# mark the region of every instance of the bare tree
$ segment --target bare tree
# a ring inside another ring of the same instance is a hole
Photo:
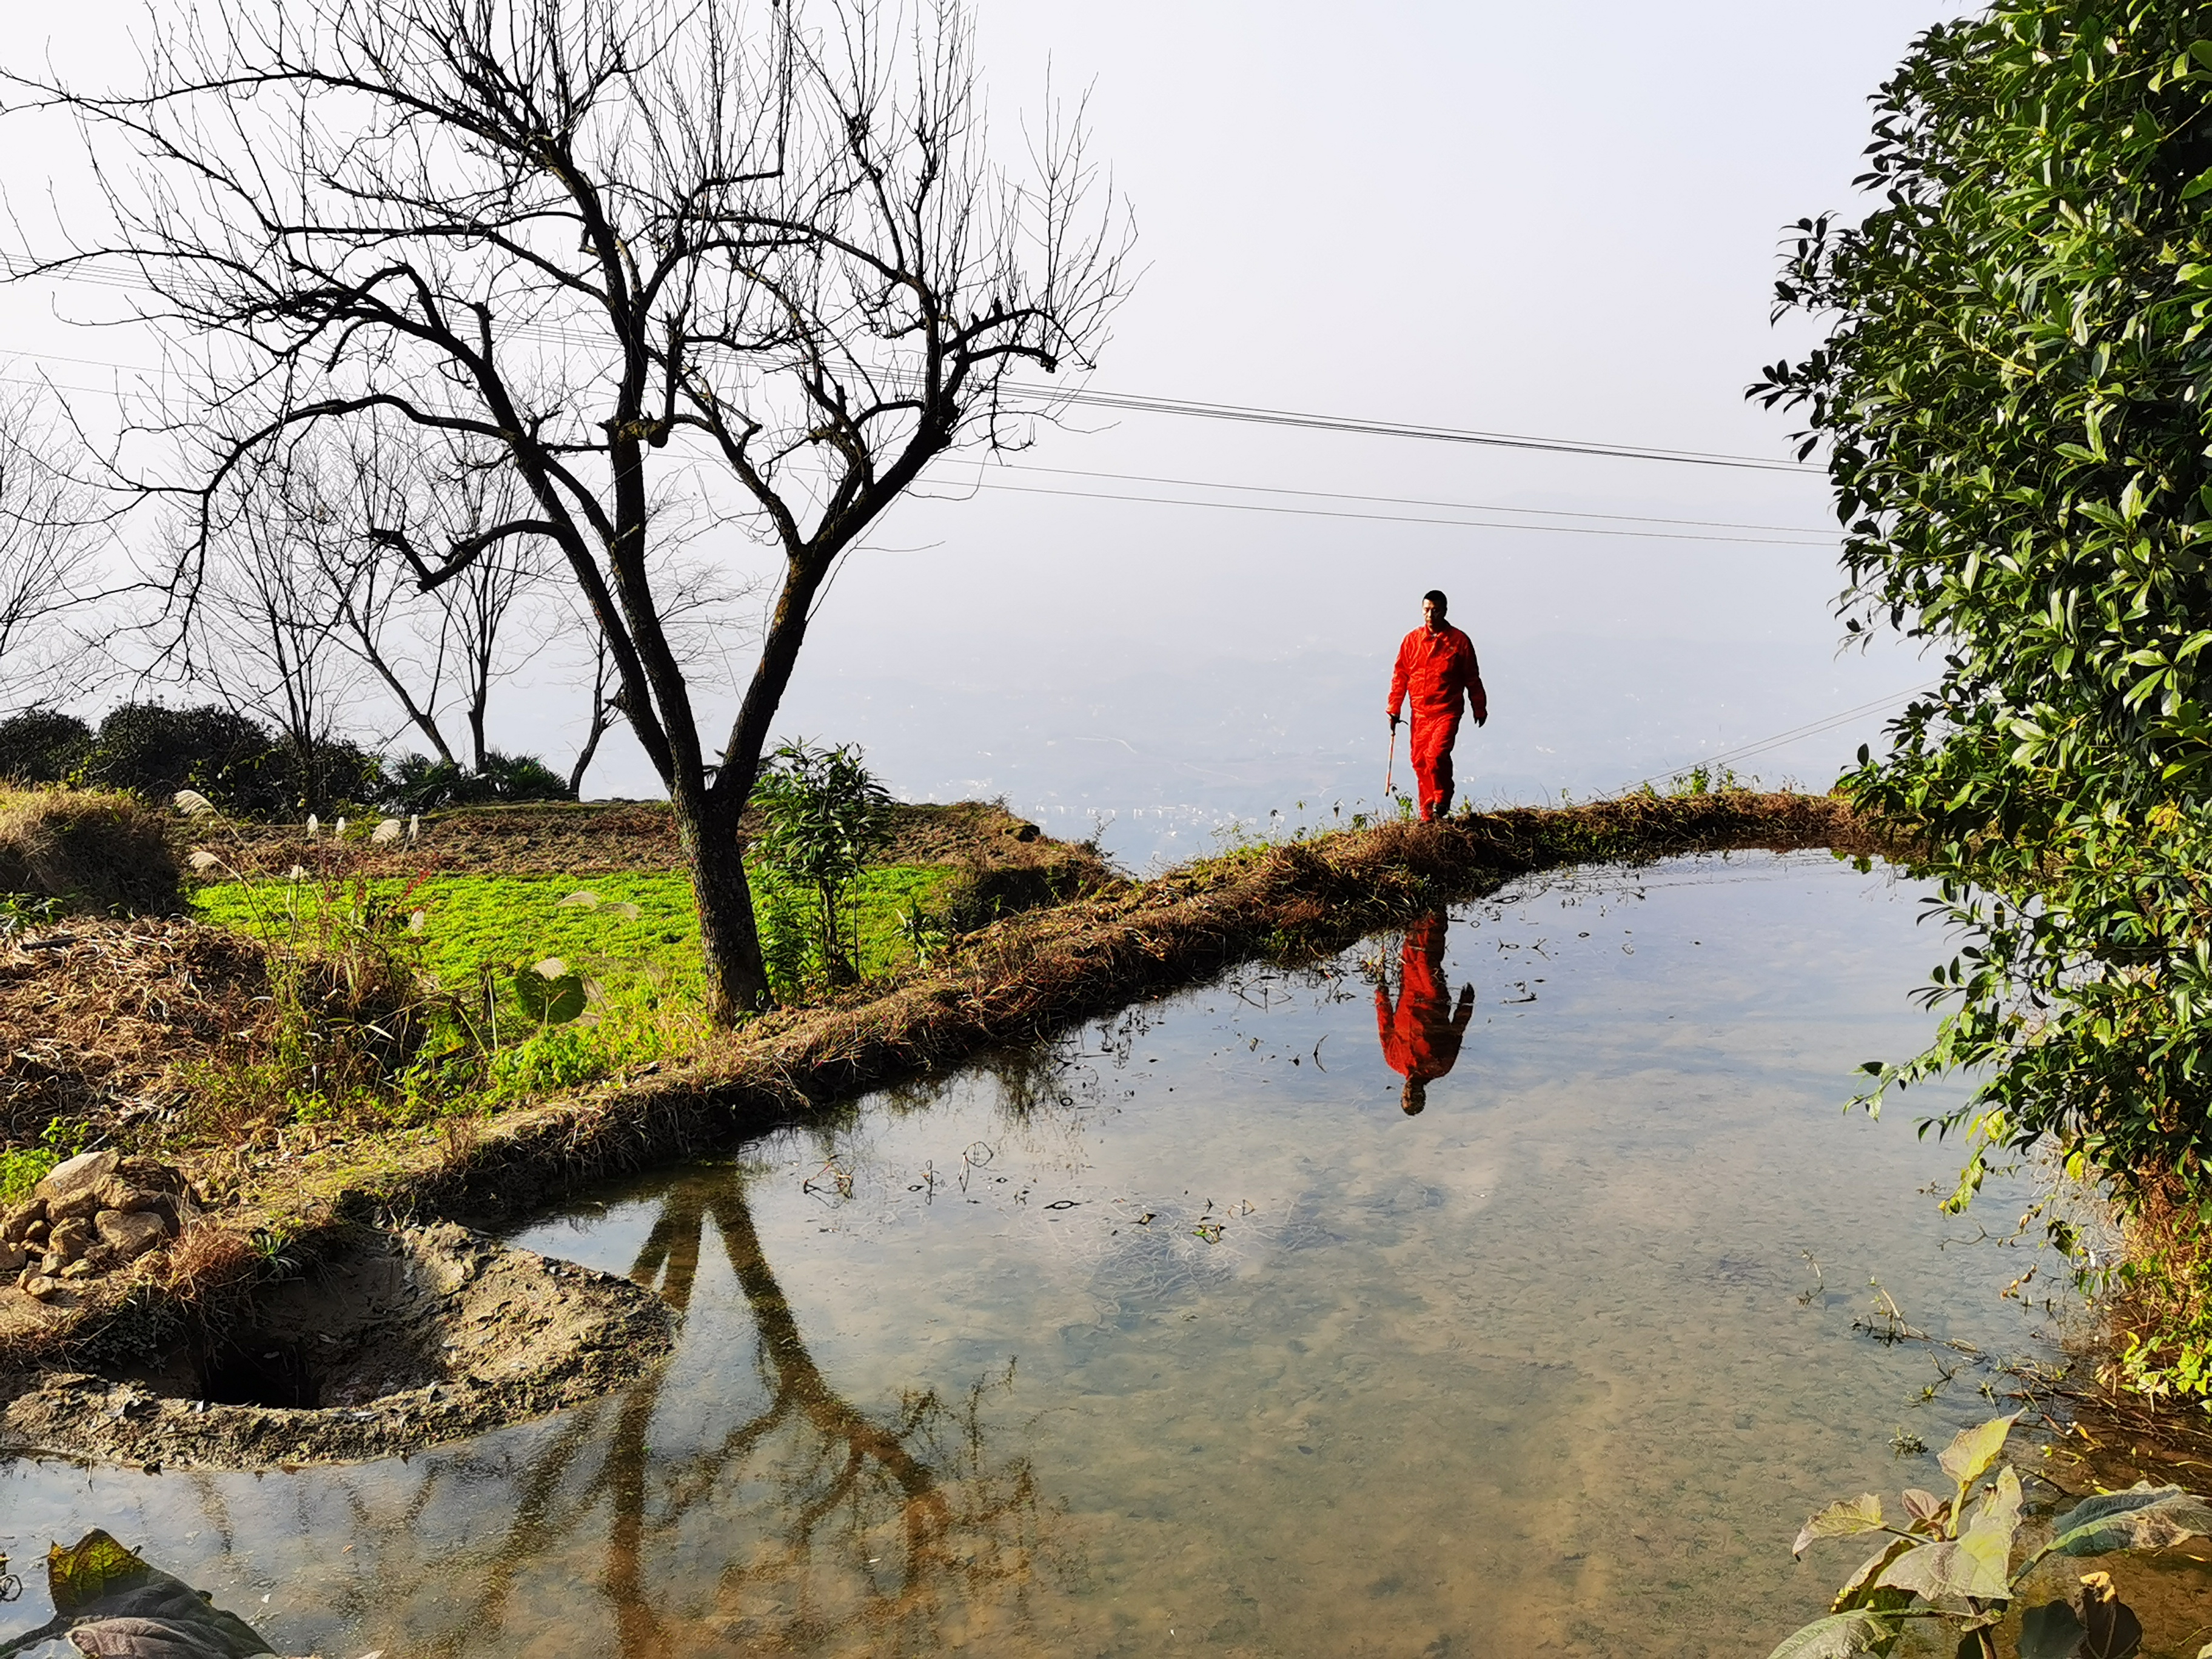
[[[112,513],[98,491],[77,477],[64,460],[78,441],[40,397],[29,393],[0,402],[0,700],[15,706],[52,706],[84,690],[97,678],[98,654],[86,651],[82,629],[71,629],[70,619],[88,623],[99,597],[99,562]]]
[[[550,543],[608,641],[629,725],[669,790],[695,883],[712,1018],[726,1022],[769,1000],[742,860],[738,823],[817,598],[836,562],[944,452],[1012,437],[1006,380],[1018,367],[1086,366],[1122,289],[1127,239],[1095,198],[1079,122],[1053,115],[1031,140],[1030,180],[1018,184],[991,161],[963,0],[817,0],[818,28],[775,3],[751,20],[737,0],[244,0],[157,33],[142,92],[112,96],[15,77],[33,104],[74,112],[92,137],[114,226],[34,270],[125,259],[161,298],[162,314],[208,342],[204,491],[272,431],[328,422],[423,428],[465,441],[520,481],[526,511],[440,547],[388,526],[381,538],[426,590],[442,586],[518,536]],[[652,482],[705,463],[783,568],[754,669],[726,738],[711,744],[666,634],[648,560]],[[186,558],[174,584],[187,601],[198,568]]]
[[[408,720],[444,760],[482,775],[489,757],[486,721],[493,688],[526,665],[545,644],[550,617],[537,617],[550,573],[545,544],[526,534],[509,536],[486,547],[447,581],[425,588],[391,552],[393,544],[448,546],[476,539],[489,526],[510,523],[524,509],[519,477],[495,457],[486,461],[441,435],[410,445],[372,432],[349,446],[331,490],[333,536],[321,562],[325,580],[337,594],[351,647],[383,682]],[[441,723],[440,708],[457,702],[468,733],[465,762]]]
[[[208,600],[193,610],[190,665],[237,709],[276,721],[289,750],[306,809],[320,811],[331,799],[325,764],[341,706],[361,684],[360,666],[345,647],[342,607],[325,578],[319,552],[329,538],[325,499],[311,457],[289,446],[275,446],[231,473],[226,505],[206,520],[205,576]],[[203,531],[196,521],[186,533],[196,540]]]
[[[720,642],[766,585],[732,578],[709,561],[670,554],[665,573],[656,571],[654,583],[661,626],[696,696],[702,689],[730,690],[733,680]],[[589,667],[589,702],[585,732],[569,776],[570,793],[580,799],[582,783],[605,737],[626,718],[627,708],[615,655],[609,639],[572,586],[565,608],[568,630],[587,642],[584,660]]]

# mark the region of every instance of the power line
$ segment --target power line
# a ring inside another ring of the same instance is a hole
[[[1709,767],[1731,763],[1802,738],[1816,736],[1940,686],[1940,679],[1893,694],[1787,731],[1721,750],[1627,785],[1630,791],[1678,776],[1698,765]]]
[[[1089,388],[1060,388],[1009,380],[1000,383],[1002,392],[1034,401],[1374,436],[1547,453],[1820,476],[1823,469],[1800,462],[1730,453],[1449,427]],[[151,285],[137,276],[104,268],[88,259],[60,270],[0,253],[0,274],[81,282],[117,288],[151,291]],[[549,343],[576,345],[580,337],[560,329],[541,325],[515,324],[507,331]],[[894,384],[919,379],[910,372],[892,368],[875,371]]]
[[[1391,505],[1693,527],[1771,532],[1822,538],[1822,545],[1836,538],[1832,532],[1818,528],[1668,518],[1648,514],[1601,513],[1508,505],[1376,495],[1124,473],[1081,469],[1049,467],[1024,463],[1002,463],[1006,471],[1218,490]]]
[[[1097,501],[1205,508],[1212,510],[1464,528],[1694,542],[1705,544],[1728,544],[1813,549],[1828,546],[1825,542],[1782,540],[1771,538],[1716,536],[1686,532],[1641,531],[1593,526],[1508,523],[1258,503],[1214,501],[986,482],[976,486],[982,489]]]
[[[1431,441],[1701,465],[1820,475],[1825,470],[1802,463],[1734,454],[1449,428],[1128,393],[1044,387],[1009,381],[1003,389],[1033,399],[1128,410]]]

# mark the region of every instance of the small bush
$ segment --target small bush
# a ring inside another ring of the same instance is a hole
[[[171,914],[181,908],[179,867],[166,837],[166,821],[158,811],[120,792],[50,789],[0,794],[0,890],[57,901],[71,910],[97,914]]]
[[[52,784],[64,781],[82,763],[93,743],[93,732],[85,721],[58,711],[33,708],[0,721],[0,777],[24,784]]]
[[[752,802],[762,809],[767,822],[755,845],[760,866],[808,895],[811,912],[806,923],[813,963],[830,986],[851,983],[859,977],[858,921],[847,900],[866,866],[889,841],[893,805],[887,792],[865,766],[862,751],[855,746],[816,747],[796,739],[776,749],[753,789]],[[779,947],[775,935],[790,920],[771,911],[763,940],[771,956]]]
[[[419,754],[406,755],[389,765],[379,796],[380,804],[395,813],[423,813],[464,805],[574,799],[566,781],[533,756],[508,757],[492,750],[487,754],[483,771],[471,774],[449,761],[436,761]]]

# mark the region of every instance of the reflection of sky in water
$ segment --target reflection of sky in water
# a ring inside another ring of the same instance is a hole
[[[1998,1289],[2026,1265],[2016,1255],[1937,1247],[1949,1224],[1918,1189],[1954,1172],[1954,1152],[1912,1134],[1913,1099],[1879,1125],[1838,1112],[1859,1060],[1916,1047],[1929,1022],[1907,1000],[1937,941],[1913,927],[1917,891],[1813,857],[1751,856],[1528,883],[1455,913],[1446,943],[1446,988],[1476,988],[1463,1053],[1412,1117],[1381,1054],[1364,954],[1395,965],[1397,940],[1374,941],[1320,974],[1255,968],[933,1085],[873,1096],[839,1122],[605,1194],[523,1234],[532,1247],[651,1277],[690,1305],[684,1346],[657,1384],[592,1408],[401,1463],[258,1476],[140,1475],[19,1465],[0,1478],[0,1546],[19,1559],[97,1522],[204,1586],[295,1650],[561,1654],[604,1650],[1135,1654],[1193,1641],[1243,1654],[1759,1651],[1820,1607],[1851,1561],[1790,1562],[1790,1534],[1827,1498],[1938,1480],[1932,1459],[1893,1460],[1900,1427],[1936,1446],[1988,1411],[1972,1369],[1923,1407],[1931,1354],[1853,1334],[1876,1278],[1918,1326],[2002,1353],[2048,1351]],[[2020,1194],[1994,1182],[1983,1202],[2008,1225]]]

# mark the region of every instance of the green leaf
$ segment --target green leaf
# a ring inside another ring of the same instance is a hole
[[[1974,1483],[2001,1455],[2011,1428],[2021,1413],[2017,1412],[1961,1431],[1939,1456],[1939,1466],[1957,1483],[1962,1492]]]
[[[1893,1639],[1898,1631],[1894,1623],[1863,1610],[1830,1615],[1805,1626],[1784,1640],[1770,1655],[1770,1659],[1845,1659],[1877,1650],[1881,1644]]]
[[[1793,1556],[1801,1555],[1808,1544],[1819,1539],[1854,1535],[1881,1529],[1885,1519],[1879,1496],[1869,1493],[1850,1501],[1838,1501],[1808,1518],[1793,1545]]]
[[[1903,1553],[1917,1547],[1913,1539],[1891,1536],[1881,1549],[1862,1564],[1832,1601],[1832,1613],[1863,1609],[1879,1612],[1891,1611],[1893,1604],[1910,1602],[1909,1594],[1875,1588],[1881,1573]]]
[[[560,958],[550,958],[517,970],[512,979],[517,1001],[529,1017],[547,1026],[574,1021],[583,1013],[590,999],[583,975],[572,971]]]
[[[1944,1500],[1923,1489],[1905,1489],[1901,1497],[1908,1512],[1916,1522],[1927,1522],[1936,1521],[1945,1515],[1948,1506]]]
[[[96,1528],[70,1548],[55,1543],[49,1551],[47,1566],[50,1598],[57,1613],[72,1613],[91,1607],[104,1599],[142,1583],[149,1570],[144,1561],[104,1531]]]
[[[49,1591],[59,1623],[66,1621],[70,1641],[88,1654],[139,1655],[145,1659],[248,1659],[271,1652],[271,1645],[248,1625],[180,1580],[150,1565],[102,1530],[94,1529],[70,1548],[54,1545],[48,1557]],[[15,1650],[13,1643],[0,1645],[0,1652]]]
[[[2089,1557],[2125,1549],[2160,1549],[2193,1537],[2212,1536],[2212,1506],[2179,1486],[2153,1487],[2140,1482],[2134,1488],[2083,1499],[2057,1521],[2052,1539],[2031,1558],[2031,1563],[2048,1555]]]
[[[1959,1540],[1962,1551],[1992,1562],[1998,1577],[2004,1576],[2017,1532],[2023,1493],[2017,1474],[2008,1467],[1999,1471],[1994,1492],[1988,1495]]]
[[[1957,1541],[1937,1541],[1915,1547],[1884,1571],[1876,1581],[1878,1587],[1905,1590],[1932,1602],[1972,1597],[1999,1599],[2008,1596],[2010,1587],[2003,1560],[1991,1559],[1985,1541],[1971,1549],[1964,1538]]]
[[[2087,1631],[2071,1606],[2064,1601],[2054,1601],[2024,1611],[2018,1644],[2019,1659],[2074,1659]]]

